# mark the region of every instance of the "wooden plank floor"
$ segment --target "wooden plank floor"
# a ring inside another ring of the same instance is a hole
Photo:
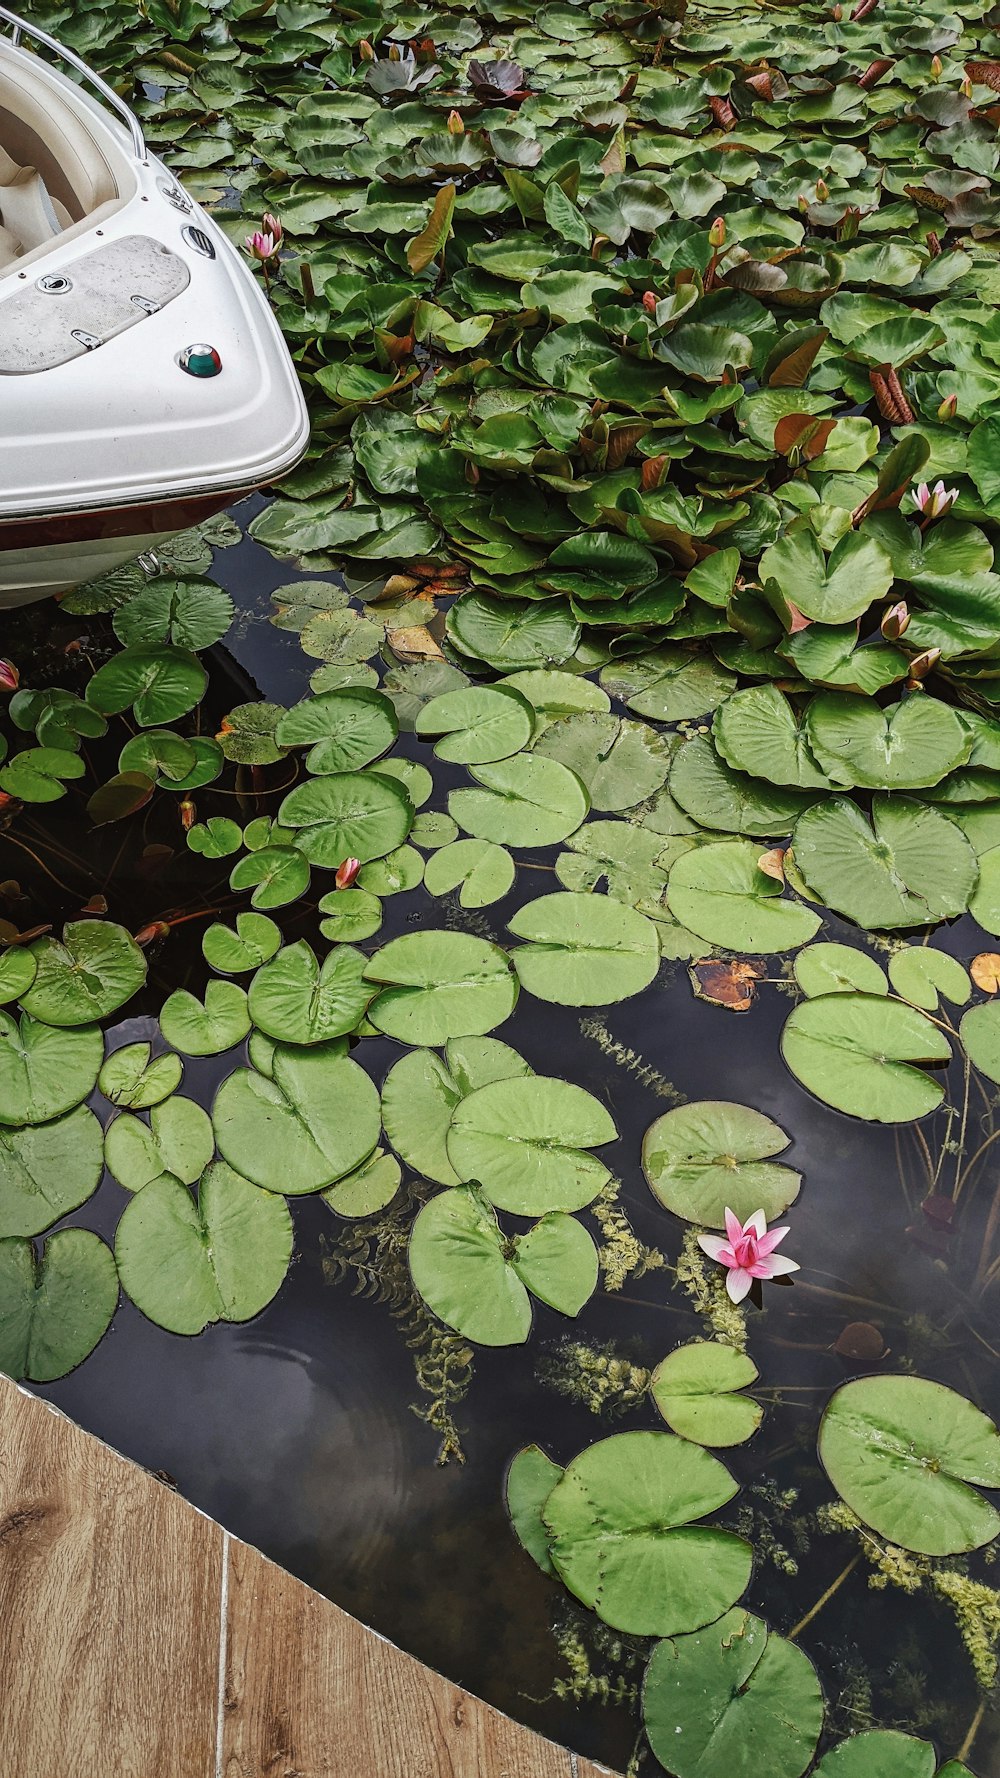
[[[42,1402],[0,1376],[0,1738],[7,1770],[21,1778],[597,1778],[601,1769],[523,1728],[389,1644],[207,1518],[146,1472],[121,1457]]]

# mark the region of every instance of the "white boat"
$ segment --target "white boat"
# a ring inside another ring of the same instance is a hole
[[[119,96],[71,51],[0,5],[0,606],[16,605],[69,589],[140,554],[292,469],[308,442],[308,418],[295,370],[264,293],[236,249],[145,145],[140,123]],[[42,45],[76,73],[103,102],[24,45]]]

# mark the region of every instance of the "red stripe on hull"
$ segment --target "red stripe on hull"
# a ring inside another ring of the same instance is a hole
[[[177,533],[198,524],[252,490],[242,488],[164,501],[21,519],[0,519],[0,551],[50,548],[61,545],[128,537],[137,537]]]

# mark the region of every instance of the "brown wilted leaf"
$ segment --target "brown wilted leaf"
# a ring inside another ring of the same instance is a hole
[[[420,625],[387,630],[386,639],[388,646],[397,659],[406,665],[426,660],[444,660],[443,652],[426,626]]]
[[[844,1327],[834,1344],[834,1350],[842,1357],[857,1362],[876,1363],[885,1356],[887,1349],[881,1332],[872,1324],[863,1322],[852,1322]]]
[[[992,994],[1000,991],[1000,953],[992,952],[984,952],[977,955],[970,964],[969,971],[975,985],[985,992]]]
[[[983,61],[970,61],[965,64],[965,71],[970,80],[976,84],[985,85],[995,92],[1000,92],[1000,63]]]
[[[821,455],[836,424],[835,419],[822,419],[803,413],[792,413],[782,418],[776,425],[774,436],[775,449],[782,455],[799,462],[811,460]]]
[[[774,847],[764,852],[757,860],[757,868],[766,875],[781,883],[785,881],[784,861],[785,855],[785,849],[781,847]]]
[[[689,966],[689,977],[696,997],[736,1012],[746,1012],[752,1007],[756,991],[756,983],[767,973],[763,962],[746,959],[723,960],[703,957]]]

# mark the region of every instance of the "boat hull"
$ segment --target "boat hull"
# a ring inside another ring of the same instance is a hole
[[[9,609],[65,592],[121,566],[145,551],[154,551],[172,537],[200,523],[248,493],[245,488],[169,501],[50,516],[38,519],[0,521],[0,608]]]

